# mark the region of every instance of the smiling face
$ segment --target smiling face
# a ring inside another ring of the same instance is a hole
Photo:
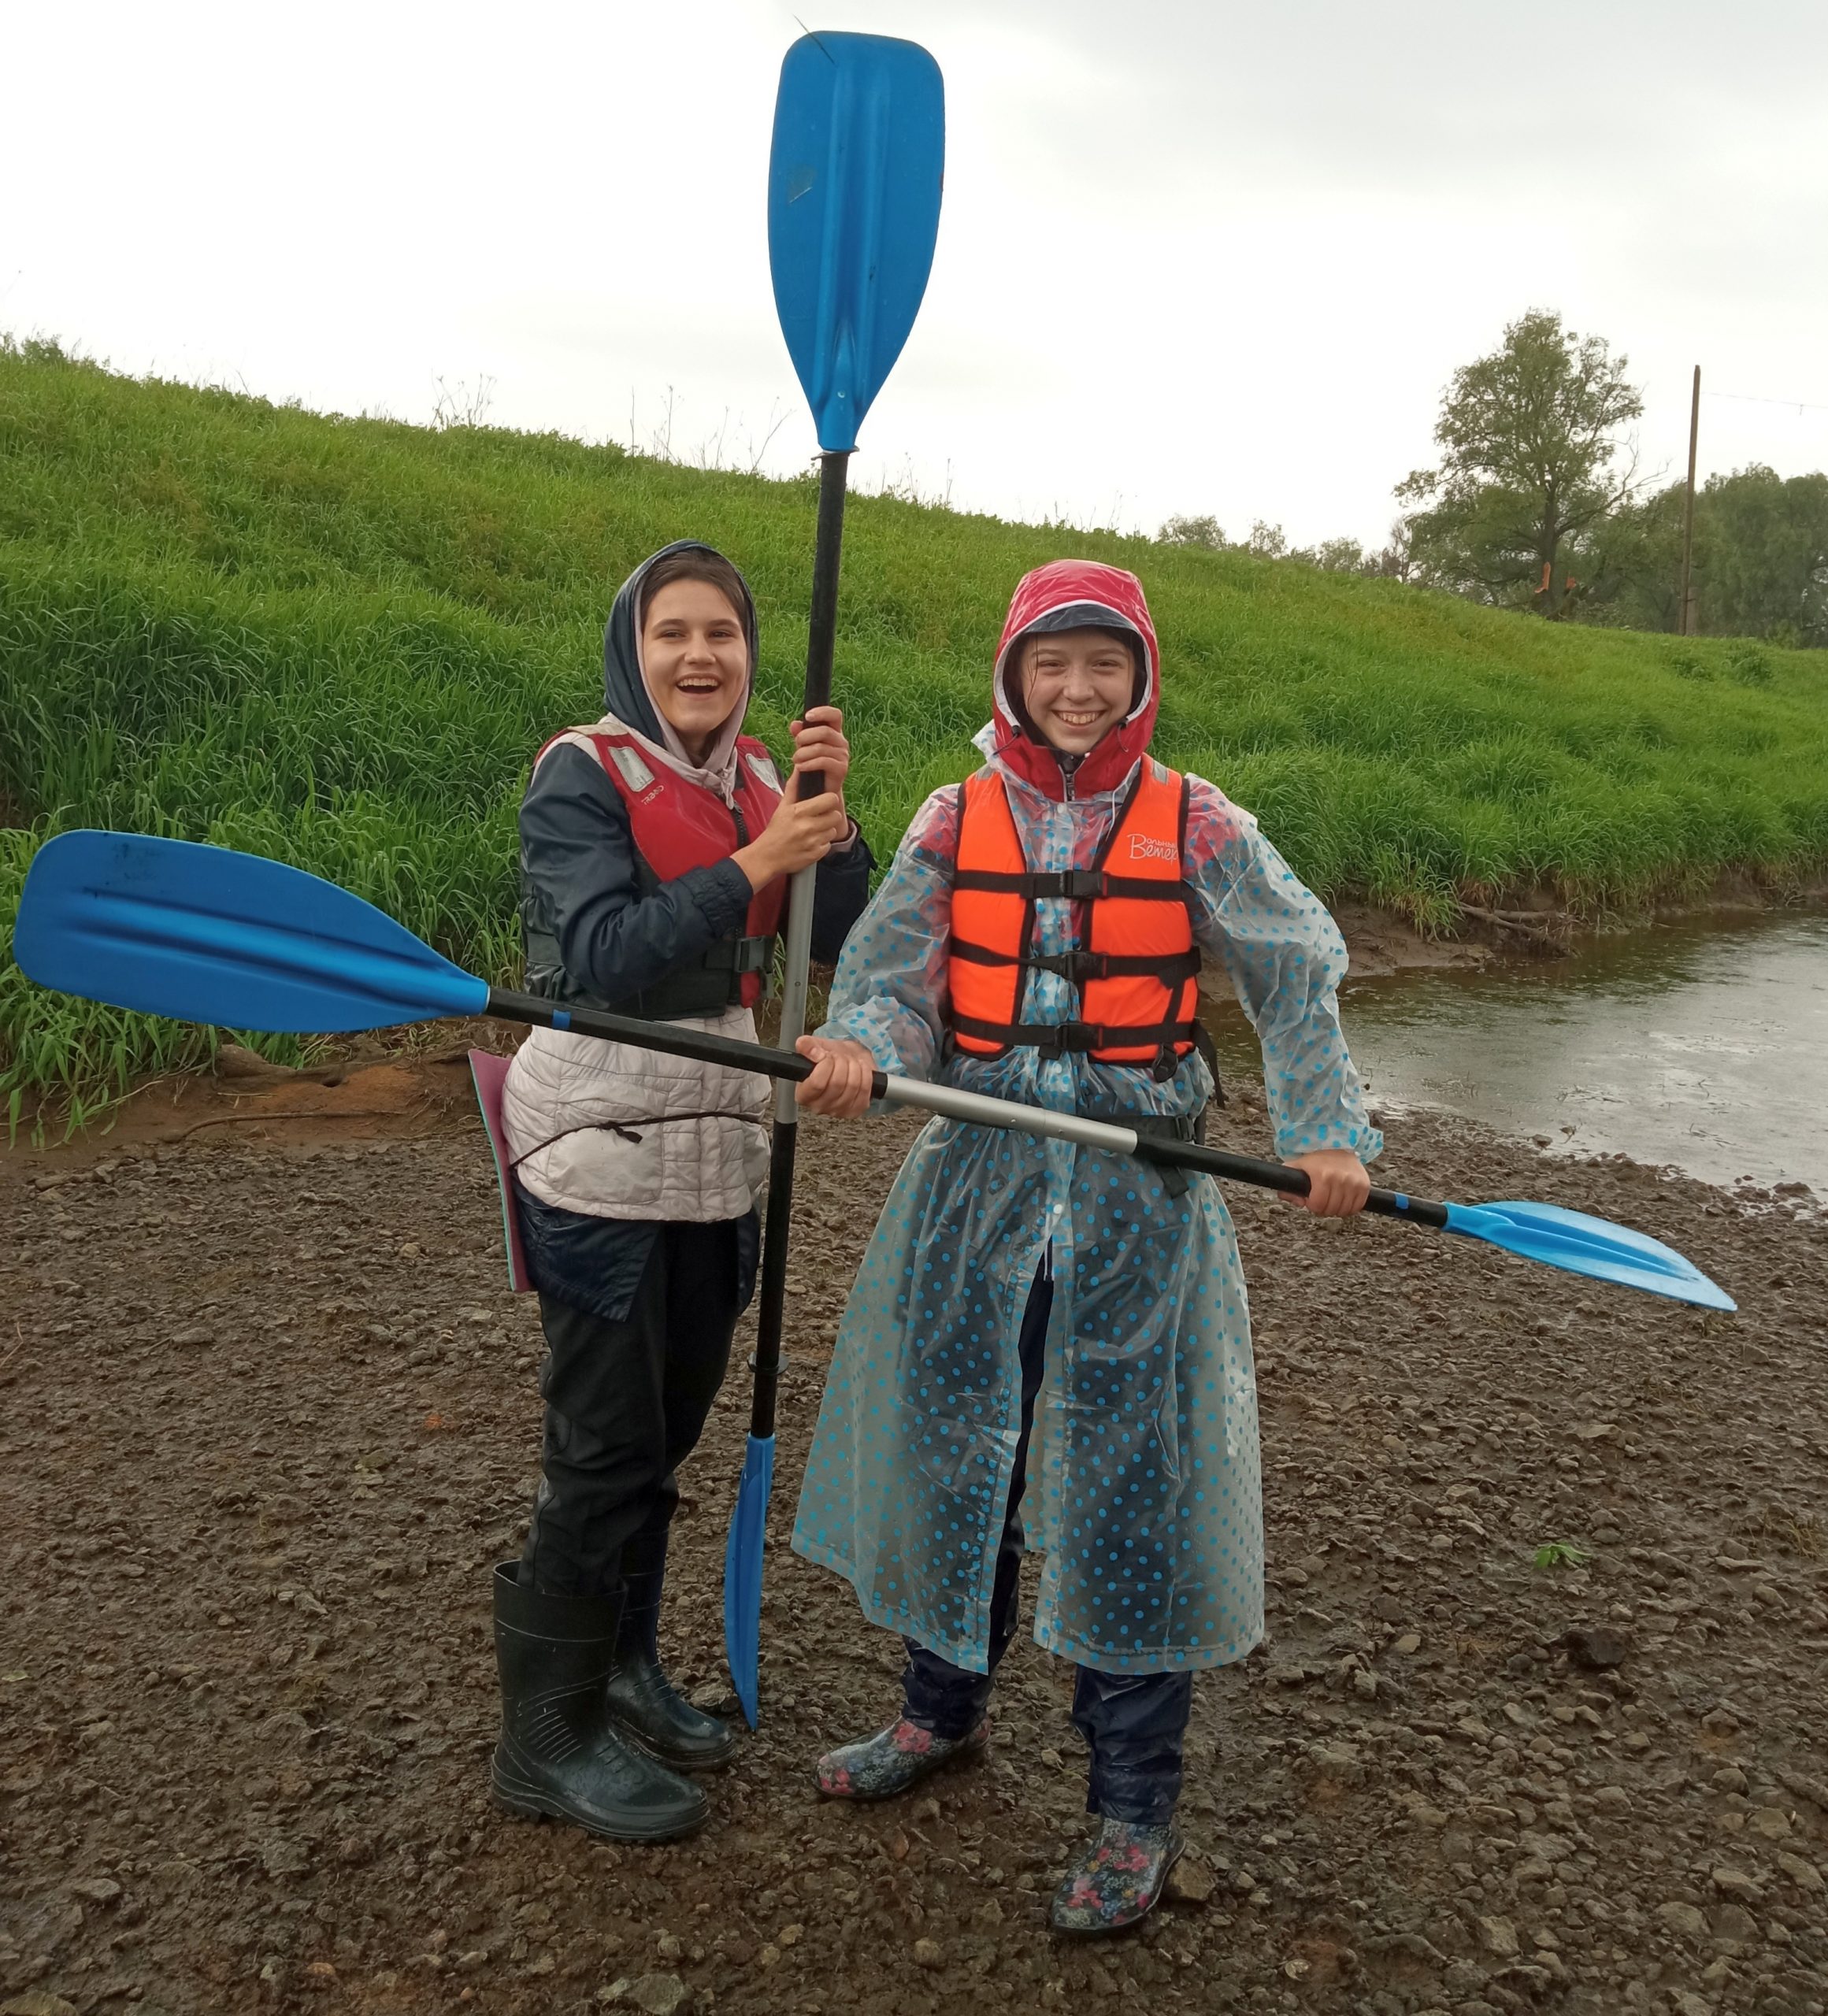
[[[641,637],[642,667],[649,695],[694,762],[703,762],[732,713],[745,704],[748,675],[748,650],[743,620],[721,591],[708,582],[683,578],[667,583],[653,593],[643,610]]]
[[[1022,646],[1021,691],[1025,707],[1037,732],[1056,750],[1068,754],[1084,754],[1126,717],[1133,703],[1136,667],[1129,646],[1107,631],[1088,627],[1030,638]]]

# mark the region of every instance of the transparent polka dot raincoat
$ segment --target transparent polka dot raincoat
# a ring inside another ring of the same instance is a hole
[[[850,1579],[866,1615],[972,1670],[985,1670],[992,1579],[1021,1424],[1020,1321],[1037,1269],[1050,1268],[1055,1284],[1023,1508],[1031,1550],[1043,1555],[1034,1636],[1050,1651],[1109,1673],[1151,1673],[1219,1665],[1244,1656],[1263,1632],[1263,1545],[1258,1425],[1245,1288],[1232,1225],[1214,1181],[1197,1177],[1177,1196],[1157,1169],[1063,1143],[935,1119],[907,1157],[870,1242],[842,1322],[797,1512],[795,1549]],[[1225,972],[1258,1032],[1279,1154],[1344,1147],[1369,1161],[1378,1151],[1335,1012],[1345,951],[1333,921],[1240,810],[1194,778],[1183,859],[1196,943]],[[947,788],[923,806],[839,965],[825,1033],[862,1041],[884,1069],[1033,1105],[1110,1117],[1193,1115],[1211,1096],[1211,1075],[1196,1054],[1164,1082],[1148,1070],[1021,1047],[996,1058],[946,1051],[947,949],[958,795]],[[1064,562],[1024,580],[999,659],[1039,612],[1093,603],[1092,621],[1133,628],[1146,653],[1141,694],[1127,721],[1073,777],[1026,737],[997,678],[997,718],[986,732],[1031,869],[1089,868],[1146,748],[1157,697],[1155,642],[1138,584],[1114,569]],[[1030,971],[1021,1020],[1050,1024],[1076,1019],[1075,990],[1059,974]],[[1035,950],[1064,952],[1077,942],[1082,905],[1042,899],[1036,905]]]

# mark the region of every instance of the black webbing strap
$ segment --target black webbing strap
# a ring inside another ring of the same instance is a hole
[[[1050,899],[1090,901],[1114,898],[1131,900],[1171,900],[1185,903],[1188,893],[1183,882],[1114,875],[1097,868],[1039,873],[955,869],[953,878],[954,889],[1021,895],[1030,900]]]
[[[1196,1024],[1190,1020],[1143,1026],[1107,1025],[1073,1021],[1053,1025],[999,1024],[954,1014],[948,1019],[955,1033],[1007,1047],[1033,1047],[1045,1058],[1106,1049],[1139,1049],[1151,1046],[1161,1050],[1194,1042]]]
[[[1200,954],[1196,947],[1180,954],[1111,954],[1076,949],[1061,953],[1010,954],[955,937],[949,941],[948,956],[971,964],[990,966],[1016,966],[1051,973],[1078,988],[1088,980],[1133,976],[1155,977],[1172,988],[1196,976],[1201,966]]]

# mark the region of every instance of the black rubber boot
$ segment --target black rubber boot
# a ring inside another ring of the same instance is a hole
[[[701,1790],[625,1742],[606,1712],[603,1687],[614,1663],[619,1599],[552,1596],[519,1584],[517,1563],[503,1563],[494,1570],[494,1626],[502,1701],[502,1729],[491,1767],[495,1796],[510,1811],[568,1819],[595,1834],[620,1841],[658,1843],[695,1832],[707,1817],[710,1804]]]
[[[624,1736],[654,1758],[678,1770],[707,1770],[728,1764],[737,1749],[737,1733],[728,1721],[697,1710],[677,1692],[660,1665],[658,1655],[658,1625],[665,1577],[667,1536],[666,1529],[639,1532],[625,1545],[621,1565],[625,1597],[606,1693],[609,1713]]]

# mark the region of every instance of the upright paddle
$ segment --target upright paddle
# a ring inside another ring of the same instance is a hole
[[[830,701],[847,464],[862,418],[903,348],[924,295],[936,243],[944,165],[944,91],[938,68],[925,50],[907,42],[867,35],[806,35],[786,55],[779,84],[769,173],[768,220],[770,265],[779,322],[816,424],[821,472],[803,710]],[[758,1721],[759,1625],[797,1137],[797,1107],[785,1080],[776,1099],[758,1311],[758,1334],[750,1435],[726,1551],[725,1603],[726,1651],[733,1682],[751,1727]],[[805,1027],[815,869],[795,876],[789,897],[779,1044],[790,1054]],[[822,776],[805,773],[795,788],[806,798],[823,789]]]
[[[38,851],[27,878],[14,929],[15,962],[38,984],[129,1010],[242,1028],[296,1032],[355,1032],[447,1017],[481,1015],[572,1030],[688,1058],[757,1072],[790,1085],[810,1074],[810,1061],[773,1048],[496,989],[455,965],[365,900],[304,871],[259,857],[181,841],[83,830],[55,837]],[[1433,1203],[1373,1188],[1366,1208],[1374,1214],[1455,1232],[1555,1267],[1707,1308],[1732,1311],[1732,1299],[1679,1254],[1651,1239],[1598,1218],[1546,1205],[1511,1202],[1474,1206]],[[1305,1173],[1285,1165],[880,1073],[873,1096],[965,1123],[1008,1128],[1300,1195],[1309,1187]]]

